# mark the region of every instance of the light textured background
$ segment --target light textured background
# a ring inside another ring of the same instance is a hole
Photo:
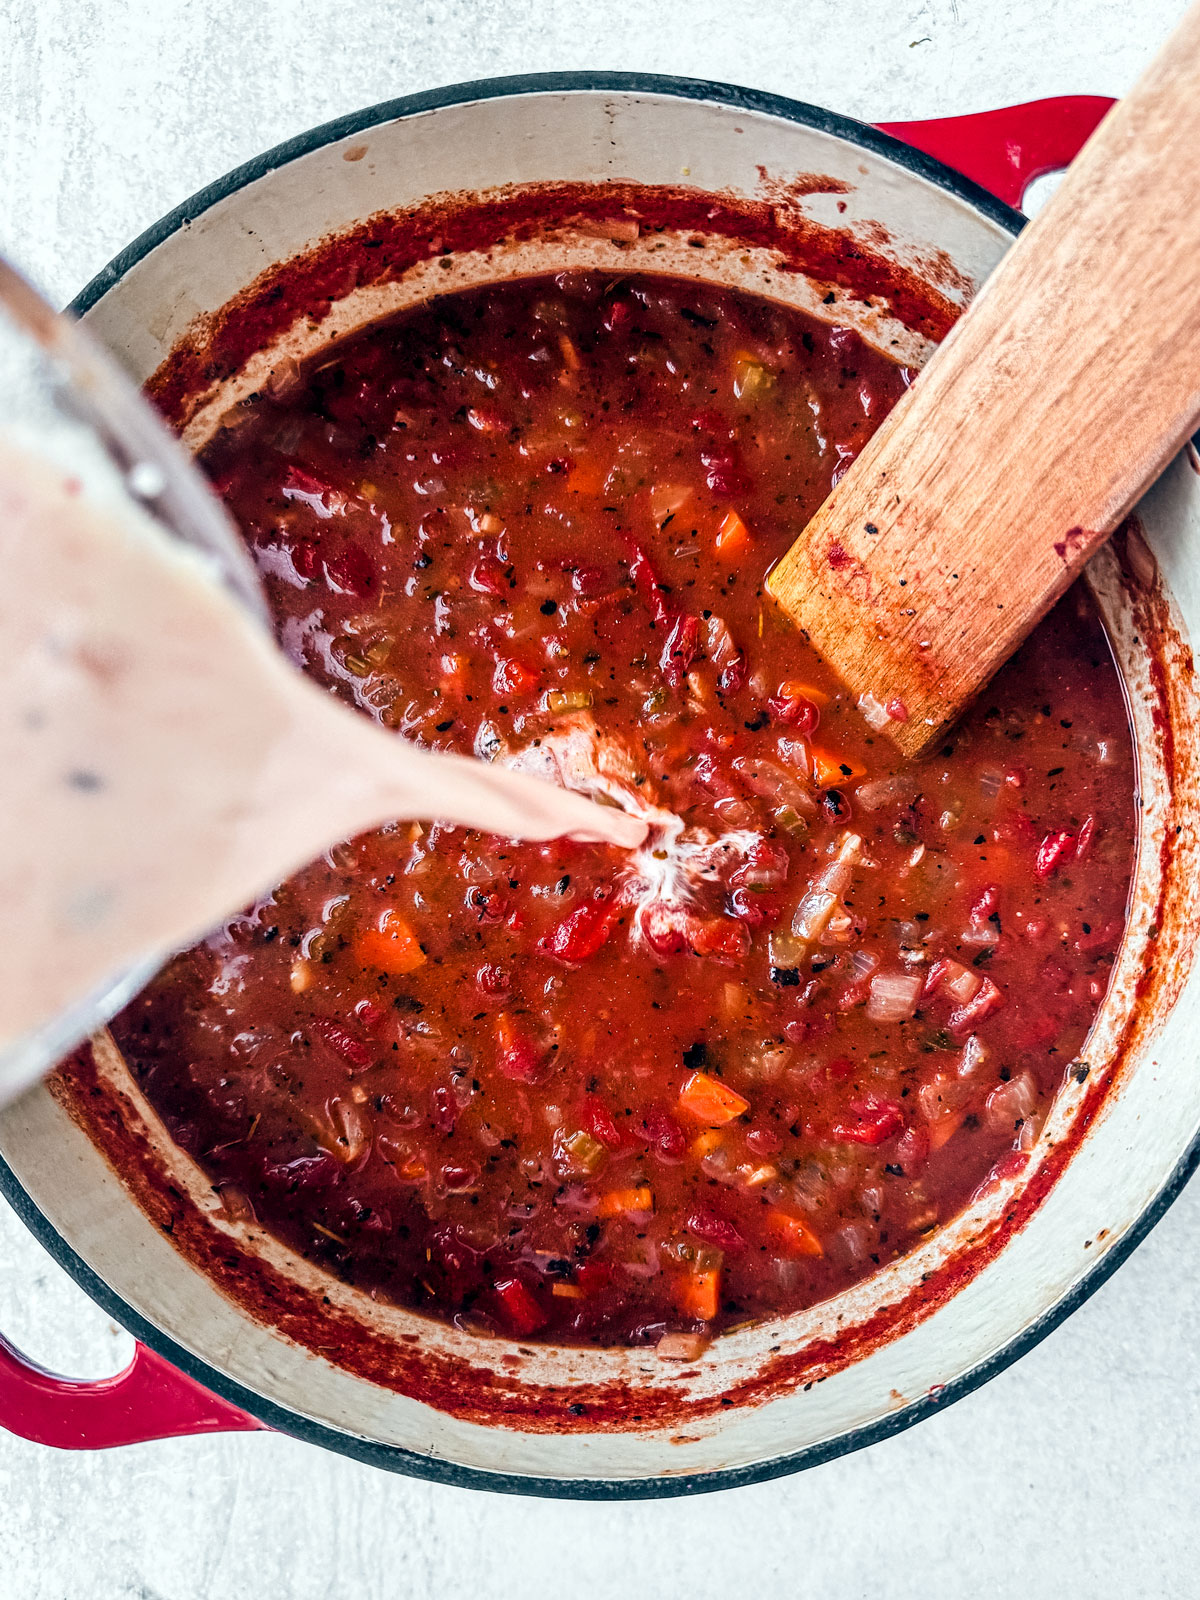
[[[56,1454],[0,1434],[0,1600],[394,1600],[450,1600],[464,1593],[515,1600],[658,1600],[663,1597],[813,1600],[1200,1596],[1196,1426],[1200,1391],[1200,1188],[1192,1188],[1110,1285],[1035,1352],[973,1397],[888,1444],[779,1483],[688,1501],[594,1507],[487,1496],[395,1479],[277,1435],[169,1441],[100,1455]],[[563,68],[627,68],[719,78],[785,93],[870,120],[951,113],[1070,91],[1120,94],[1184,7],[1177,0],[435,0],[0,0],[0,244],[64,301],[123,244],[200,185],[273,143],[341,112],[420,88],[494,74]],[[85,1300],[7,1212],[0,1210],[0,1328],[49,1364],[82,1376],[118,1369],[129,1340]]]

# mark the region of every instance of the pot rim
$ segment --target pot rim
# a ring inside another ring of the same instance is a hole
[[[34,1203],[7,1163],[0,1157],[0,1191],[23,1223],[87,1295],[133,1335],[197,1383],[237,1405],[270,1428],[378,1467],[453,1486],[540,1497],[606,1501],[679,1497],[773,1480],[823,1463],[891,1437],[976,1390],[1027,1353],[1094,1294],[1163,1217],[1200,1164],[1199,1134],[1136,1222],[1056,1304],[978,1366],[894,1412],[829,1439],[752,1465],[684,1475],[631,1480],[540,1477],[483,1470],[356,1436],[302,1416],[225,1376],[144,1318],[91,1269]],[[732,110],[763,114],[816,128],[881,156],[959,197],[1014,237],[1025,224],[1024,216],[954,169],[870,125],[810,104],[763,91],[706,80],[644,73],[583,71],[518,75],[470,81],[388,100],[329,121],[281,143],[207,185],[136,237],[81,290],[67,309],[82,316],[161,243],[233,193],[296,159],[377,125],[453,106],[520,95],[602,93],[654,95],[714,103]]]

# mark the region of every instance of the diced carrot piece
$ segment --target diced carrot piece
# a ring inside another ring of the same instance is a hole
[[[559,1298],[578,1299],[586,1298],[585,1290],[577,1285],[557,1280],[552,1283],[551,1291],[552,1295]]]
[[[723,519],[717,533],[714,546],[716,554],[724,559],[735,559],[747,550],[751,541],[750,531],[737,512],[731,509]]]
[[[961,1111],[944,1115],[931,1122],[928,1127],[929,1148],[931,1152],[939,1149],[952,1137],[964,1120],[965,1112]]]
[[[865,776],[866,768],[815,745],[809,745],[810,755],[813,765],[813,777],[819,788],[836,788],[839,784]]]
[[[427,958],[416,936],[404,918],[396,911],[388,911],[383,915],[377,928],[365,930],[355,941],[355,954],[362,963],[383,972],[398,976],[406,975],[424,964]]]
[[[564,333],[559,336],[559,347],[562,354],[565,366],[572,372],[579,371],[582,365],[580,357],[576,348],[569,336]]]
[[[679,1097],[679,1107],[698,1122],[708,1127],[718,1127],[732,1121],[749,1110],[749,1102],[708,1074],[698,1071],[692,1073],[682,1087]]]
[[[690,1152],[697,1161],[702,1160],[720,1146],[724,1141],[725,1135],[723,1131],[718,1129],[708,1129],[695,1137],[690,1146]]]
[[[831,703],[829,694],[809,682],[801,680],[787,680],[780,687],[780,696],[791,699],[806,699],[821,708]]]
[[[715,1267],[702,1269],[681,1275],[676,1284],[676,1302],[683,1313],[698,1320],[711,1321],[717,1314],[719,1307],[720,1269]]]
[[[767,1214],[767,1222],[771,1232],[785,1250],[793,1254],[811,1256],[822,1256],[824,1252],[820,1240],[808,1225],[800,1218],[778,1209],[771,1209]]]
[[[652,1189],[646,1184],[635,1187],[609,1191],[599,1197],[598,1213],[601,1218],[609,1218],[629,1213],[652,1212],[654,1208],[654,1198]]]

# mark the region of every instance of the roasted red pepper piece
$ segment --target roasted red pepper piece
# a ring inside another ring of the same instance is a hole
[[[637,588],[649,606],[652,618],[658,627],[669,627],[674,620],[677,611],[669,602],[666,590],[645,550],[636,542],[630,540],[628,548],[630,552],[629,571]]]
[[[548,1317],[528,1287],[518,1278],[507,1278],[496,1281],[493,1287],[494,1298],[500,1318],[511,1332],[519,1336],[531,1335],[546,1325]]]
[[[596,900],[578,907],[570,913],[549,933],[537,941],[537,949],[539,953],[566,963],[582,962],[596,953],[608,939],[621,915],[620,907],[609,900]]]
[[[736,1255],[746,1248],[746,1239],[733,1223],[709,1206],[700,1204],[693,1207],[686,1219],[686,1228],[694,1236],[714,1245],[729,1254]]]
[[[359,1070],[365,1070],[373,1064],[375,1057],[370,1047],[341,1024],[332,1018],[318,1016],[312,1019],[310,1026],[329,1046],[349,1064]]]
[[[1077,845],[1076,835],[1064,830],[1059,830],[1046,835],[1041,842],[1036,853],[1035,866],[1035,874],[1038,879],[1044,881],[1054,874],[1063,861],[1073,856]]]
[[[844,1114],[834,1123],[831,1131],[834,1138],[838,1140],[875,1146],[904,1129],[905,1121],[901,1107],[898,1103],[869,1092],[847,1104]]]

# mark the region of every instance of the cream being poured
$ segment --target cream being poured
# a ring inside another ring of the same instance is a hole
[[[593,804],[574,783],[555,787],[524,771],[418,748],[374,726],[298,674],[192,549],[172,543],[132,502],[107,508],[75,477],[0,435],[0,891],[12,933],[0,983],[0,1099],[31,1069],[17,1043],[125,970],[186,944],[340,838],[396,819],[435,818],[513,837],[541,839],[563,834],[635,848],[646,837],[649,817]]]

